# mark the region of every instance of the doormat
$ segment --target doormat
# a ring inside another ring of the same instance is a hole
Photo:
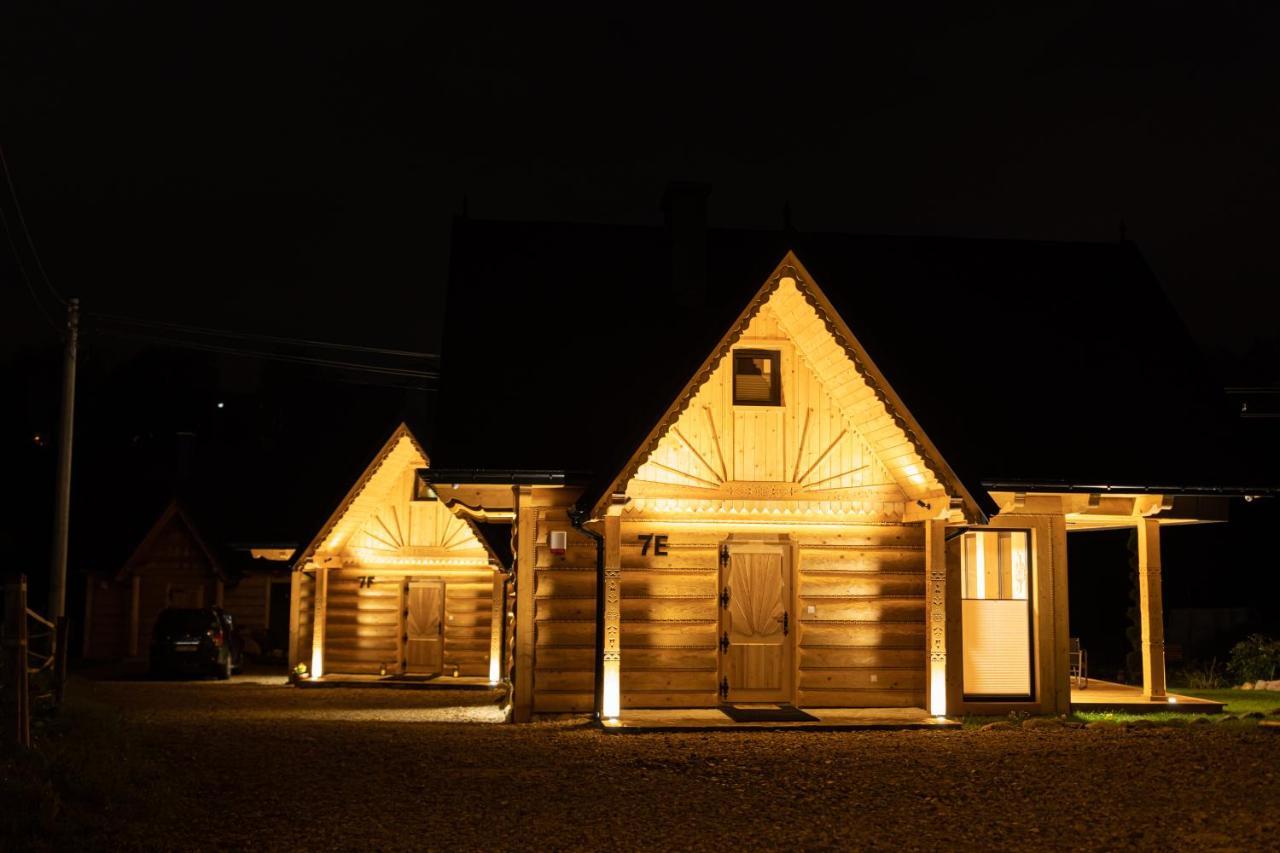
[[[384,680],[388,681],[407,682],[424,682],[434,680],[440,677],[438,674],[426,674],[422,675],[416,674],[398,674],[386,676]]]
[[[739,723],[758,722],[819,722],[817,718],[793,706],[785,705],[741,707],[731,705],[722,707],[721,711],[734,721]]]

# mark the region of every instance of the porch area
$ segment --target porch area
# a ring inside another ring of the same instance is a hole
[[[1146,695],[1141,687],[1131,686],[1090,678],[1084,688],[1073,686],[1071,690],[1071,711],[1115,711],[1127,713],[1162,713],[1175,712],[1216,714],[1223,711],[1224,705],[1219,702],[1168,692],[1159,698]]]
[[[305,678],[297,681],[296,686],[304,689],[346,687],[419,690],[492,690],[496,687],[487,677],[475,676],[450,676],[408,675],[334,674],[330,673],[317,678]]]
[[[697,708],[693,709],[626,709],[618,718],[604,722],[605,732],[739,731],[804,729],[821,731],[864,730],[951,729],[961,727],[961,722],[931,716],[923,708],[849,708],[805,709],[798,713],[793,709],[776,715],[775,719],[736,719],[720,708]],[[782,719],[807,715],[810,719]]]

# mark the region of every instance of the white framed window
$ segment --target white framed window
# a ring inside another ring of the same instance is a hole
[[[964,534],[962,553],[962,609],[963,688],[966,699],[1029,700],[1034,697],[1032,594],[1031,536],[1028,530],[971,530]]]

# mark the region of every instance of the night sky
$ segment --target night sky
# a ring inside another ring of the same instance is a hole
[[[13,2],[0,13],[0,137],[25,218],[54,288],[83,299],[86,310],[249,331],[430,351],[438,349],[451,220],[465,208],[473,217],[658,224],[661,190],[672,178],[709,182],[712,225],[776,228],[788,203],[798,230],[1110,241],[1125,235],[1142,249],[1200,346],[1229,382],[1279,382],[1280,257],[1274,250],[1280,187],[1280,111],[1275,110],[1280,12],[1273,5],[1168,3],[976,4],[934,12],[879,3],[834,18],[779,5],[761,17],[694,10],[631,18],[558,14],[541,4],[512,10],[347,5],[338,13],[309,4],[129,4]],[[42,315],[59,310],[16,232],[35,296],[27,291],[13,252],[0,243],[0,354],[55,352],[57,337]],[[1243,534],[1203,533],[1189,547],[1252,570],[1268,524],[1255,510]],[[1204,601],[1203,563],[1167,557],[1171,603]],[[56,371],[27,375],[27,402],[45,423],[55,414]],[[1125,590],[1112,584],[1094,588],[1122,619]],[[1110,542],[1111,579],[1124,570],[1123,542]],[[0,205],[14,227],[18,210],[1,188]]]
[[[2,141],[33,233],[54,284],[92,310],[426,349],[435,348],[449,224],[466,196],[472,216],[657,223],[660,190],[673,177],[710,181],[713,225],[776,227],[789,200],[799,229],[1089,240],[1117,240],[1123,221],[1207,352],[1250,353],[1259,338],[1274,337],[1280,258],[1273,252],[1280,114],[1274,107],[1276,9],[1261,4],[1134,3],[974,4],[934,14],[880,3],[837,18],[786,9],[756,18],[694,11],[629,18],[556,14],[543,5],[510,11],[347,6],[337,15],[309,4],[58,4],[8,3],[0,27]],[[1,315],[6,346],[51,339],[5,252]]]

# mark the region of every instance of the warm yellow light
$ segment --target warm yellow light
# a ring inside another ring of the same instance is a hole
[[[478,570],[489,568],[487,564],[483,559],[475,557],[411,557],[386,555],[382,552],[372,549],[356,547],[349,550],[352,554],[358,558],[361,565],[413,566],[472,567]]]
[[[310,670],[310,679],[319,679],[323,674],[323,648],[318,644],[313,644],[312,655],[312,660]]]
[[[620,714],[620,669],[618,661],[606,661],[604,667],[603,692],[603,702],[602,715],[605,720],[616,719]]]
[[[930,689],[930,711],[931,715],[940,717],[945,716],[947,711],[946,694],[946,681],[945,666],[943,662],[935,661],[931,666]]]
[[[500,659],[498,655],[491,654],[489,666],[489,680],[491,685],[497,685],[500,680]]]
[[[980,533],[974,536],[976,551],[975,592],[974,597],[978,599],[986,599],[985,581],[987,564],[984,544],[987,537]]]

